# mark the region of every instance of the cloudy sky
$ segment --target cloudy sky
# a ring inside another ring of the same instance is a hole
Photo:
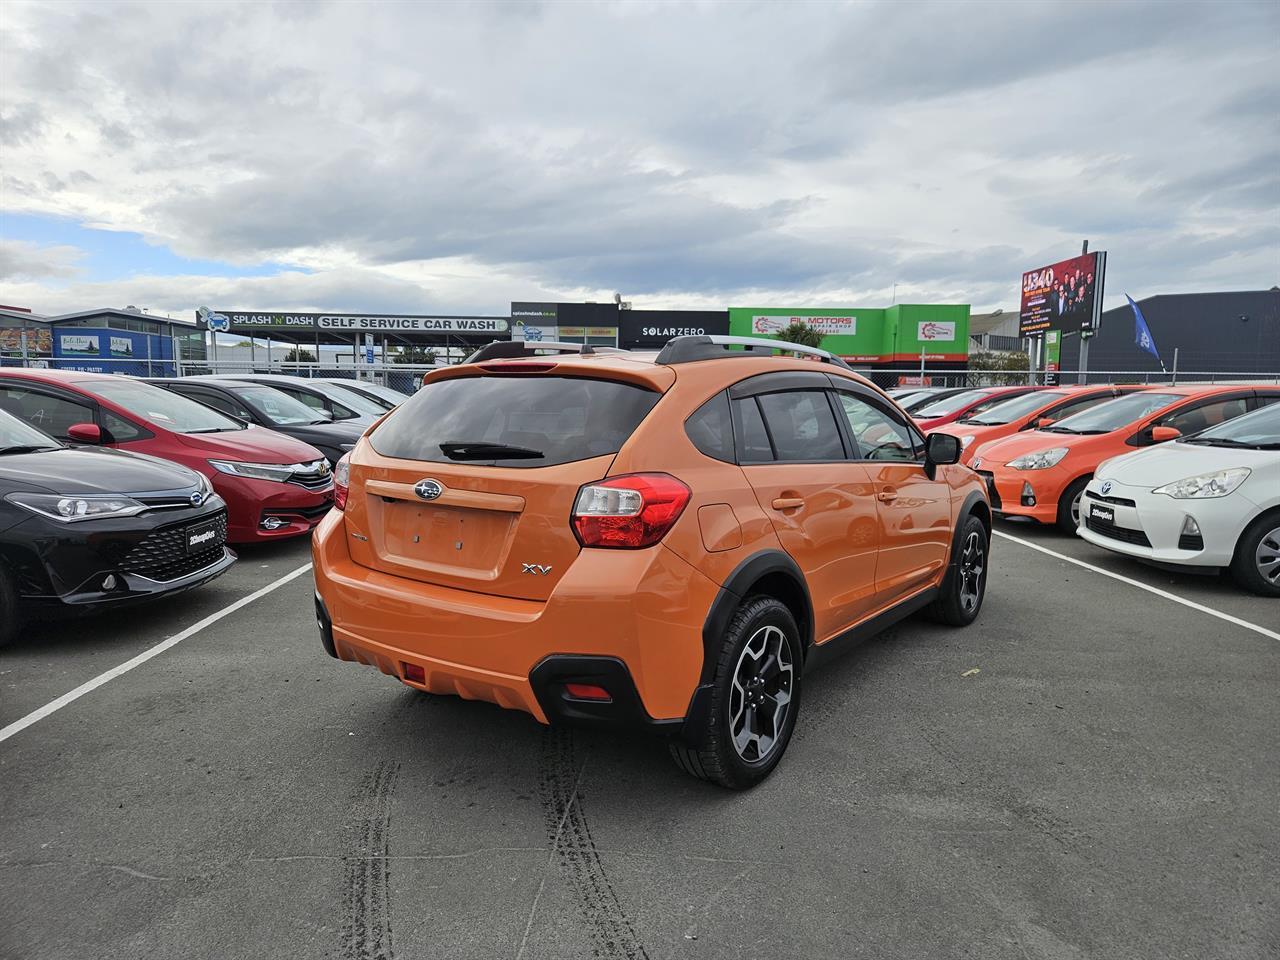
[[[504,314],[511,299],[608,299],[616,289],[640,306],[882,304],[897,300],[1015,307],[1020,272],[1078,252],[1081,239],[1109,252],[1108,302],[1160,292],[1264,288],[1280,282],[1280,10],[1278,2],[1071,3],[620,3],[411,4],[407,3],[6,3],[0,7],[0,301],[47,313],[128,304],[184,314],[197,307]]]

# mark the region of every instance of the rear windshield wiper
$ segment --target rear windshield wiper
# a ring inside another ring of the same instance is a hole
[[[63,449],[61,447],[53,445],[15,445],[7,447],[0,448],[0,455],[7,454],[20,454],[52,450]]]
[[[535,459],[542,458],[546,455],[541,451],[530,448],[499,443],[487,442],[448,441],[439,444],[441,451],[449,458],[455,460],[522,459]]]

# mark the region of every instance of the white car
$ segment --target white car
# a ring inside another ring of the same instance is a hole
[[[1185,438],[1117,457],[1102,463],[1084,491],[1077,534],[1091,543],[1111,551],[1162,564],[1229,569],[1239,586],[1265,596],[1280,597],[1280,403],[1274,403]]]

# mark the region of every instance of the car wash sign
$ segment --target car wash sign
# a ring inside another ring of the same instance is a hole
[[[313,331],[320,334],[354,334],[377,333],[438,335],[452,334],[491,337],[508,333],[511,326],[507,317],[366,314],[354,313],[319,313],[267,312],[243,310],[212,310],[203,306],[196,312],[197,324],[203,329],[245,335],[265,335],[286,330],[292,333]]]

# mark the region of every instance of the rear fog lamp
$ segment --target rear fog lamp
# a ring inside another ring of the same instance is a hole
[[[610,702],[612,698],[609,692],[602,687],[594,684],[566,683],[565,690],[568,695],[576,699],[604,702]]]
[[[426,681],[425,674],[425,670],[422,666],[418,665],[401,662],[402,675],[404,680],[424,685]]]
[[[1023,506],[1034,507],[1037,501],[1034,491],[1029,482],[1024,481],[1023,487],[1021,493],[1021,503]]]

